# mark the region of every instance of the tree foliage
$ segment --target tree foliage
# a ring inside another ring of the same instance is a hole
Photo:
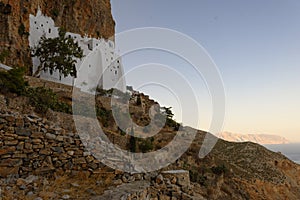
[[[38,76],[42,70],[49,70],[51,75],[56,70],[65,77],[69,75],[76,77],[77,73],[75,64],[77,63],[77,58],[79,59],[83,58],[83,50],[79,47],[78,43],[74,42],[73,37],[66,37],[66,33],[63,29],[59,29],[59,36],[54,38],[47,38],[43,35],[39,43],[32,51],[32,57],[39,57],[40,64],[38,68],[34,74],[34,76]]]
[[[35,111],[42,114],[45,114],[49,108],[53,110],[58,112],[62,112],[71,114],[72,110],[71,106],[59,100],[57,95],[54,93],[52,89],[42,87],[32,88],[28,87],[26,91],[26,96],[29,97],[29,102],[34,108],[35,106]]]
[[[28,84],[27,83],[23,78],[25,69],[23,68],[14,68],[8,71],[0,71],[0,91],[5,93],[9,92],[19,94],[17,95],[22,95],[24,92]]]
[[[172,119],[174,115],[171,110],[172,107],[164,107],[162,108],[163,110],[164,115],[165,114],[168,119]]]

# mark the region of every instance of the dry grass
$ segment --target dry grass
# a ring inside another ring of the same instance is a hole
[[[103,171],[103,172],[89,176],[89,173],[84,172],[80,172],[75,175],[67,175],[61,176],[51,180],[52,179],[41,178],[31,186],[31,185],[27,186],[27,189],[21,191],[16,185],[10,190],[2,189],[2,200],[10,200],[14,199],[21,200],[33,200],[38,197],[41,197],[43,200],[60,199],[62,196],[67,195],[72,199],[89,199],[93,196],[97,196],[103,194],[104,190],[113,185],[112,181],[115,176],[113,173]],[[33,190],[33,187],[37,187],[36,188],[33,195],[26,195],[28,192]]]

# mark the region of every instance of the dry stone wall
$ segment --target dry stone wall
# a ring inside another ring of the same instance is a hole
[[[14,174],[21,176],[27,176],[30,174],[45,174],[58,171],[68,172],[86,170],[94,172],[104,166],[87,152],[85,150],[78,135],[67,131],[50,123],[47,120],[34,115],[21,115],[17,113],[6,112],[8,113],[0,113],[0,176],[3,177]]]

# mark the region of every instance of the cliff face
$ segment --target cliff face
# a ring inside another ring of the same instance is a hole
[[[18,65],[28,67],[28,73],[30,70],[31,62],[29,45],[28,41],[29,23],[29,15],[31,14],[35,15],[37,11],[38,7],[40,7],[43,13],[53,18],[55,22],[56,26],[63,27],[70,32],[78,33],[82,35],[87,34],[93,37],[113,38],[115,31],[115,24],[111,12],[110,0],[63,0],[65,1],[57,0],[24,0],[8,1],[0,0],[0,53],[7,50],[9,54],[4,61],[4,64],[12,66]]]

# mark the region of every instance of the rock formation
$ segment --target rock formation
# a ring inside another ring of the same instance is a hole
[[[102,37],[106,39],[114,37],[115,29],[115,24],[111,12],[110,0],[66,0],[62,1],[58,0],[50,0],[52,1],[44,0],[25,0],[7,1],[1,0],[0,3],[0,53],[4,51],[8,51],[9,55],[5,60],[4,64],[11,66],[17,65],[26,67],[29,74],[31,71],[31,62],[29,45],[28,41],[29,27],[29,14],[35,15],[39,7],[41,8],[42,12],[54,19],[56,25],[60,27],[64,27],[67,31],[83,35],[86,34],[95,38]]]

